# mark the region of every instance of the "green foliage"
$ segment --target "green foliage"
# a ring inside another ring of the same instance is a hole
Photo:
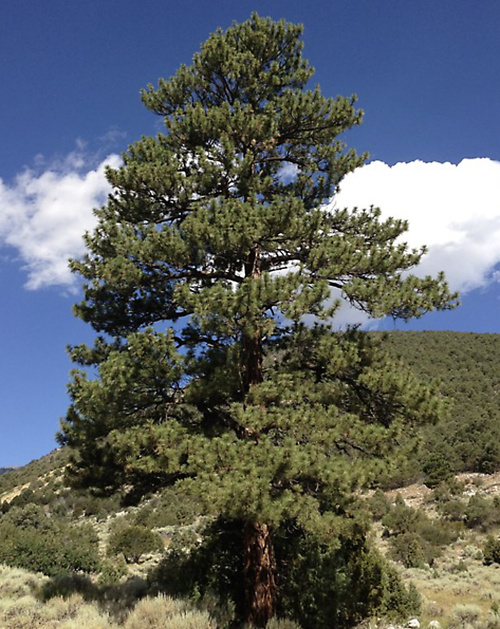
[[[162,491],[161,495],[152,499],[137,512],[131,516],[132,524],[143,526],[147,528],[160,528],[168,526],[181,526],[190,524],[203,512],[201,502],[196,496],[179,494],[174,488],[167,488]]]
[[[56,469],[60,469],[64,467],[69,457],[69,451],[63,448],[55,450],[47,455],[29,463],[21,468],[14,469],[4,474],[0,475],[0,494],[6,493],[16,487],[24,485],[27,483],[31,484],[51,473]]]
[[[242,555],[242,523],[219,519],[206,527],[203,532],[203,540],[201,545],[186,546],[185,540],[173,541],[168,553],[156,570],[151,574],[150,579],[161,590],[174,597],[188,597],[195,602],[202,602],[211,606],[213,613],[222,614],[227,624],[236,617],[242,619],[244,614],[243,562]]]
[[[288,619],[283,619],[273,618],[266,624],[266,629],[301,629],[299,625],[293,621]]]
[[[450,629],[464,629],[477,626],[481,615],[481,607],[473,604],[467,604],[463,605],[455,605],[452,611],[451,617],[449,621],[449,625]]]
[[[141,556],[147,553],[159,552],[163,550],[163,544],[160,536],[149,529],[142,526],[130,526],[119,529],[110,535],[108,542],[108,554],[113,555],[122,555],[127,563],[136,563],[140,561]]]
[[[498,501],[479,494],[473,494],[469,499],[464,511],[465,519],[465,523],[468,528],[475,528],[485,532],[500,523],[500,505]]]
[[[42,507],[33,504],[29,504],[24,507],[14,507],[0,519],[0,537],[4,540],[0,546],[0,562],[10,566],[23,568],[36,572],[42,572],[48,575],[53,575],[63,572],[77,571],[90,572],[95,571],[99,568],[98,543],[97,535],[91,525],[71,525],[47,517]]]
[[[381,520],[384,516],[388,514],[391,509],[391,502],[379,487],[367,501],[368,507],[372,516],[375,521]]]
[[[438,553],[436,549],[426,542],[421,536],[414,532],[409,532],[398,535],[391,539],[391,555],[394,560],[399,561],[407,568],[422,568],[433,563]]]
[[[354,522],[346,527],[342,535],[331,545],[305,535],[300,531],[285,531],[277,540],[277,555],[281,562],[279,610],[282,615],[291,617],[298,622],[303,629],[314,629],[327,626],[348,627],[357,624],[365,618],[378,615],[400,620],[418,612],[420,608],[420,601],[414,590],[407,590],[394,569],[367,543],[364,528]]]
[[[99,584],[104,585],[110,585],[120,582],[128,573],[128,569],[125,561],[122,557],[121,562],[119,559],[114,561],[106,560],[102,562],[99,577]]]
[[[490,565],[494,563],[500,564],[500,540],[491,535],[489,535],[486,540],[486,541],[482,550],[483,554],[483,563],[486,565]]]
[[[438,449],[433,449],[431,453],[426,456],[423,462],[422,468],[425,475],[425,483],[428,487],[433,488],[437,487],[440,483],[448,481],[449,479],[453,477],[453,470],[451,461],[451,457],[449,453],[443,452],[443,448]]]
[[[440,381],[440,391],[448,402],[449,411],[440,423],[426,428],[424,434],[425,442],[420,459],[421,466],[428,472],[431,485],[445,479],[450,470],[454,473],[468,471],[491,473],[500,469],[500,407],[498,403],[498,357],[500,353],[500,335],[450,332],[418,332],[404,331],[384,335],[384,345],[393,357],[399,357],[423,379],[429,381],[436,379]]]
[[[464,482],[459,481],[456,477],[452,477],[436,486],[431,494],[432,500],[439,504],[440,503],[445,503],[451,500],[459,498],[464,494],[466,486]]]
[[[421,280],[404,274],[423,254],[394,243],[407,227],[405,221],[381,220],[378,209],[325,211],[321,204],[330,198],[342,177],[364,162],[337,137],[362,119],[351,98],[328,99],[304,88],[313,71],[301,55],[300,27],[254,16],[247,22],[211,36],[190,67],[182,67],[175,77],[143,92],[145,105],[164,119],[166,134],[142,140],[129,148],[121,168],[107,172],[115,191],[106,206],[97,211],[98,229],[86,238],[87,256],[71,265],[86,281],[84,301],[75,308],[79,316],[113,339],[99,337],[94,348],[76,347],[71,353],[77,364],[98,367],[99,380],[90,379],[84,369],[75,371],[70,390],[73,401],[60,440],[74,447],[73,480],[106,488],[128,482],[149,487],[195,477],[196,488],[213,508],[235,518],[254,518],[274,524],[298,514],[312,526],[321,515],[320,500],[310,488],[344,483],[347,470],[351,470],[346,485],[373,477],[369,459],[386,453],[409,421],[432,421],[439,413],[439,401],[399,365],[394,365],[362,334],[332,334],[326,326],[307,331],[297,323],[306,314],[327,320],[339,308],[328,299],[331,287],[341,288],[351,304],[375,316],[389,314],[406,319],[454,302],[442,278]],[[284,357],[278,369],[264,366],[263,357],[277,351]],[[299,167],[292,178],[284,177],[282,169]],[[159,331],[172,320],[182,329]]]
[[[438,504],[438,509],[443,518],[455,522],[463,522],[466,516],[465,512],[466,506],[464,502],[460,500],[449,500],[443,503]]]
[[[160,627],[163,629],[217,629],[216,625],[210,615],[205,611],[198,610],[184,601],[172,599],[164,596],[160,596],[153,598],[147,597],[140,601],[124,623],[124,629],[156,629]]]
[[[426,565],[432,565],[434,561],[441,553],[444,547],[456,540],[459,534],[459,529],[451,522],[429,518],[423,511],[414,509],[405,505],[402,499],[399,499],[396,504],[381,520],[385,528],[385,535],[390,538],[392,557],[407,567],[422,567]]]

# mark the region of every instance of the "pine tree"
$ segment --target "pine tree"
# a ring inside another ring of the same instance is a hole
[[[164,120],[165,132],[130,145],[121,167],[106,172],[113,190],[105,206],[96,211],[98,226],[86,236],[87,256],[72,263],[72,269],[84,279],[84,301],[76,306],[76,314],[100,333],[93,347],[74,346],[71,357],[82,367],[74,371],[70,391],[73,401],[59,439],[75,449],[72,471],[75,482],[107,488],[125,483],[140,488],[176,484],[203,497],[213,512],[242,523],[244,533],[246,621],[261,628],[275,612],[277,591],[272,533],[282,522],[291,521],[314,535],[335,535],[346,516],[345,499],[357,485],[370,481],[400,435],[410,434],[414,425],[435,418],[440,401],[402,369],[392,368],[378,347],[359,331],[333,332],[330,327],[340,303],[330,293],[338,288],[347,302],[374,317],[389,315],[407,320],[431,310],[451,307],[456,297],[450,294],[443,277],[418,279],[406,272],[418,263],[425,250],[410,250],[398,239],[408,225],[399,219],[382,220],[378,209],[325,209],[343,176],[363,164],[367,157],[347,149],[340,136],[362,120],[353,97],[324,98],[318,88],[306,89],[314,70],[302,57],[301,27],[253,15],[248,21],[210,35],[189,66],[181,66],[175,76],[143,91],[144,105]],[[316,323],[304,326],[305,315]]]

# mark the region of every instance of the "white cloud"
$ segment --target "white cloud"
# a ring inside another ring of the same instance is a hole
[[[412,162],[389,166],[381,162],[371,163],[345,177],[334,203],[337,208],[380,206],[383,215],[408,219],[410,227],[404,239],[413,247],[429,245],[429,252],[415,272],[419,274],[433,274],[444,269],[453,290],[465,292],[499,279],[494,266],[500,263],[500,162],[484,159],[464,159],[460,164]],[[86,156],[84,145],[63,159],[47,164],[43,158],[37,158],[37,170],[25,170],[10,184],[0,181],[0,245],[9,245],[15,249],[27,272],[27,288],[36,289],[50,285],[70,286],[75,281],[67,267],[67,258],[80,256],[83,252],[82,234],[96,224],[91,210],[103,203],[110,188],[104,176],[105,165],[118,166],[121,158],[113,154],[98,163]]]
[[[110,189],[104,173],[106,164],[115,167],[119,165],[121,159],[116,155],[111,155],[96,165],[90,165],[82,145],[64,159],[47,165],[41,157],[37,158],[38,172],[27,169],[15,178],[12,184],[6,184],[0,178],[0,244],[13,247],[17,252],[27,273],[26,288],[35,289],[50,285],[71,285],[75,280],[68,268],[68,259],[82,254],[84,250],[82,236],[85,231],[93,228],[95,221],[92,210],[103,203]]]
[[[286,184],[294,180],[297,176],[299,172],[299,167],[295,164],[287,163],[281,167],[278,173],[278,177],[280,181]]]
[[[494,268],[500,261],[500,163],[486,158],[465,159],[458,164],[416,161],[408,163],[398,163],[391,167],[382,162],[373,162],[350,174],[342,181],[340,193],[335,198],[335,207],[356,207],[365,208],[371,205],[381,208],[383,218],[391,216],[408,220],[410,229],[403,238],[412,248],[426,244],[429,250],[414,273],[418,275],[428,274],[435,275],[440,269],[444,271],[452,289],[464,292],[483,286],[494,280]]]

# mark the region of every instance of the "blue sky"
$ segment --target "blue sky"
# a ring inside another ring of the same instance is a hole
[[[347,178],[335,203],[341,206],[380,205],[384,213],[409,219],[408,243],[415,246],[429,244],[429,251],[417,273],[434,273],[443,268],[453,288],[462,292],[462,306],[453,312],[432,314],[406,327],[500,333],[500,54],[500,3],[496,0],[281,0],[200,1],[74,0],[1,0],[0,9],[0,285],[1,411],[0,465],[23,465],[55,448],[54,434],[68,404],[66,388],[71,367],[65,345],[92,340],[92,330],[72,316],[71,305],[80,298],[77,284],[66,269],[66,258],[82,254],[81,233],[93,226],[92,208],[103,202],[108,188],[102,172],[104,163],[118,164],[120,152],[142,135],[156,133],[162,126],[140,103],[139,89],[173,74],[181,63],[187,63],[212,30],[249,18],[251,11],[304,24],[305,55],[316,69],[314,80],[326,96],[357,94],[366,118],[362,126],[345,136],[348,144],[371,154],[369,164]],[[392,321],[380,326],[391,329]]]

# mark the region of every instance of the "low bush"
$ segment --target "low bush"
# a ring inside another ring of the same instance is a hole
[[[443,549],[458,538],[460,527],[457,523],[435,519],[431,519],[422,511],[407,506],[399,496],[396,504],[382,519],[382,523],[385,528],[384,535],[390,538],[391,550],[391,556],[394,560],[399,561],[407,568],[421,567],[433,564],[435,559],[442,553]]]
[[[402,563],[407,568],[422,568],[426,565],[432,565],[439,553],[421,537],[414,532],[409,532],[398,535],[391,539],[391,550],[390,554],[391,558]]]
[[[216,625],[207,612],[196,609],[186,601],[173,599],[167,596],[158,596],[154,598],[145,598],[139,602],[130,614],[123,625],[123,629],[156,629],[160,627],[163,629],[217,629]]]
[[[373,615],[402,619],[420,611],[420,598],[414,589],[406,589],[398,574],[379,553],[367,543],[364,527],[353,522],[332,545],[322,543],[299,530],[288,532],[278,541],[276,551],[281,567],[279,615],[292,617],[304,629],[316,629],[320,627],[347,627],[355,625]]]
[[[494,563],[500,564],[500,539],[494,537],[490,535],[487,538],[484,546],[482,551],[483,555],[483,563],[486,565],[490,565]]]
[[[481,615],[481,609],[477,605],[469,604],[462,604],[460,605],[456,605],[452,610],[448,625],[449,629],[464,629],[476,626]]]
[[[463,495],[465,488],[465,484],[457,479],[456,477],[450,477],[447,481],[443,481],[433,489],[431,496],[432,501],[433,501],[439,505],[456,499]]]
[[[439,503],[437,507],[439,512],[443,518],[449,521],[454,522],[464,522],[466,517],[466,507],[465,503],[460,500],[454,499],[445,502]]]
[[[391,509],[391,503],[383,491],[379,487],[367,501],[368,507],[375,521],[381,520]]]
[[[471,496],[465,508],[465,525],[469,528],[477,529],[483,532],[488,532],[491,528],[500,524],[500,505],[498,500],[488,498],[479,494]]]
[[[137,512],[129,517],[133,524],[150,528],[161,528],[169,526],[183,526],[191,524],[200,515],[202,510],[199,502],[197,498],[191,496],[179,495],[175,488],[168,488],[163,491],[161,495],[152,499],[149,503],[145,505]]]
[[[430,488],[434,488],[442,483],[450,480],[453,476],[453,468],[451,461],[450,453],[439,451],[433,449],[424,458],[422,465],[422,469],[425,475],[425,485]]]
[[[101,585],[111,585],[120,582],[128,573],[128,569],[125,561],[123,558],[113,561],[105,560],[102,564],[98,582]]]
[[[159,552],[163,550],[163,543],[159,535],[142,526],[127,526],[129,527],[119,529],[110,535],[107,551],[109,555],[122,555],[127,563],[137,563],[144,554],[148,553]]]
[[[98,540],[97,535],[91,525],[75,525],[47,517],[42,507],[34,504],[29,504],[24,507],[12,507],[0,520],[0,537],[3,541],[0,547],[0,562],[13,567],[23,568],[36,572],[41,572],[49,576],[64,572],[78,571],[91,572],[99,569]]]

